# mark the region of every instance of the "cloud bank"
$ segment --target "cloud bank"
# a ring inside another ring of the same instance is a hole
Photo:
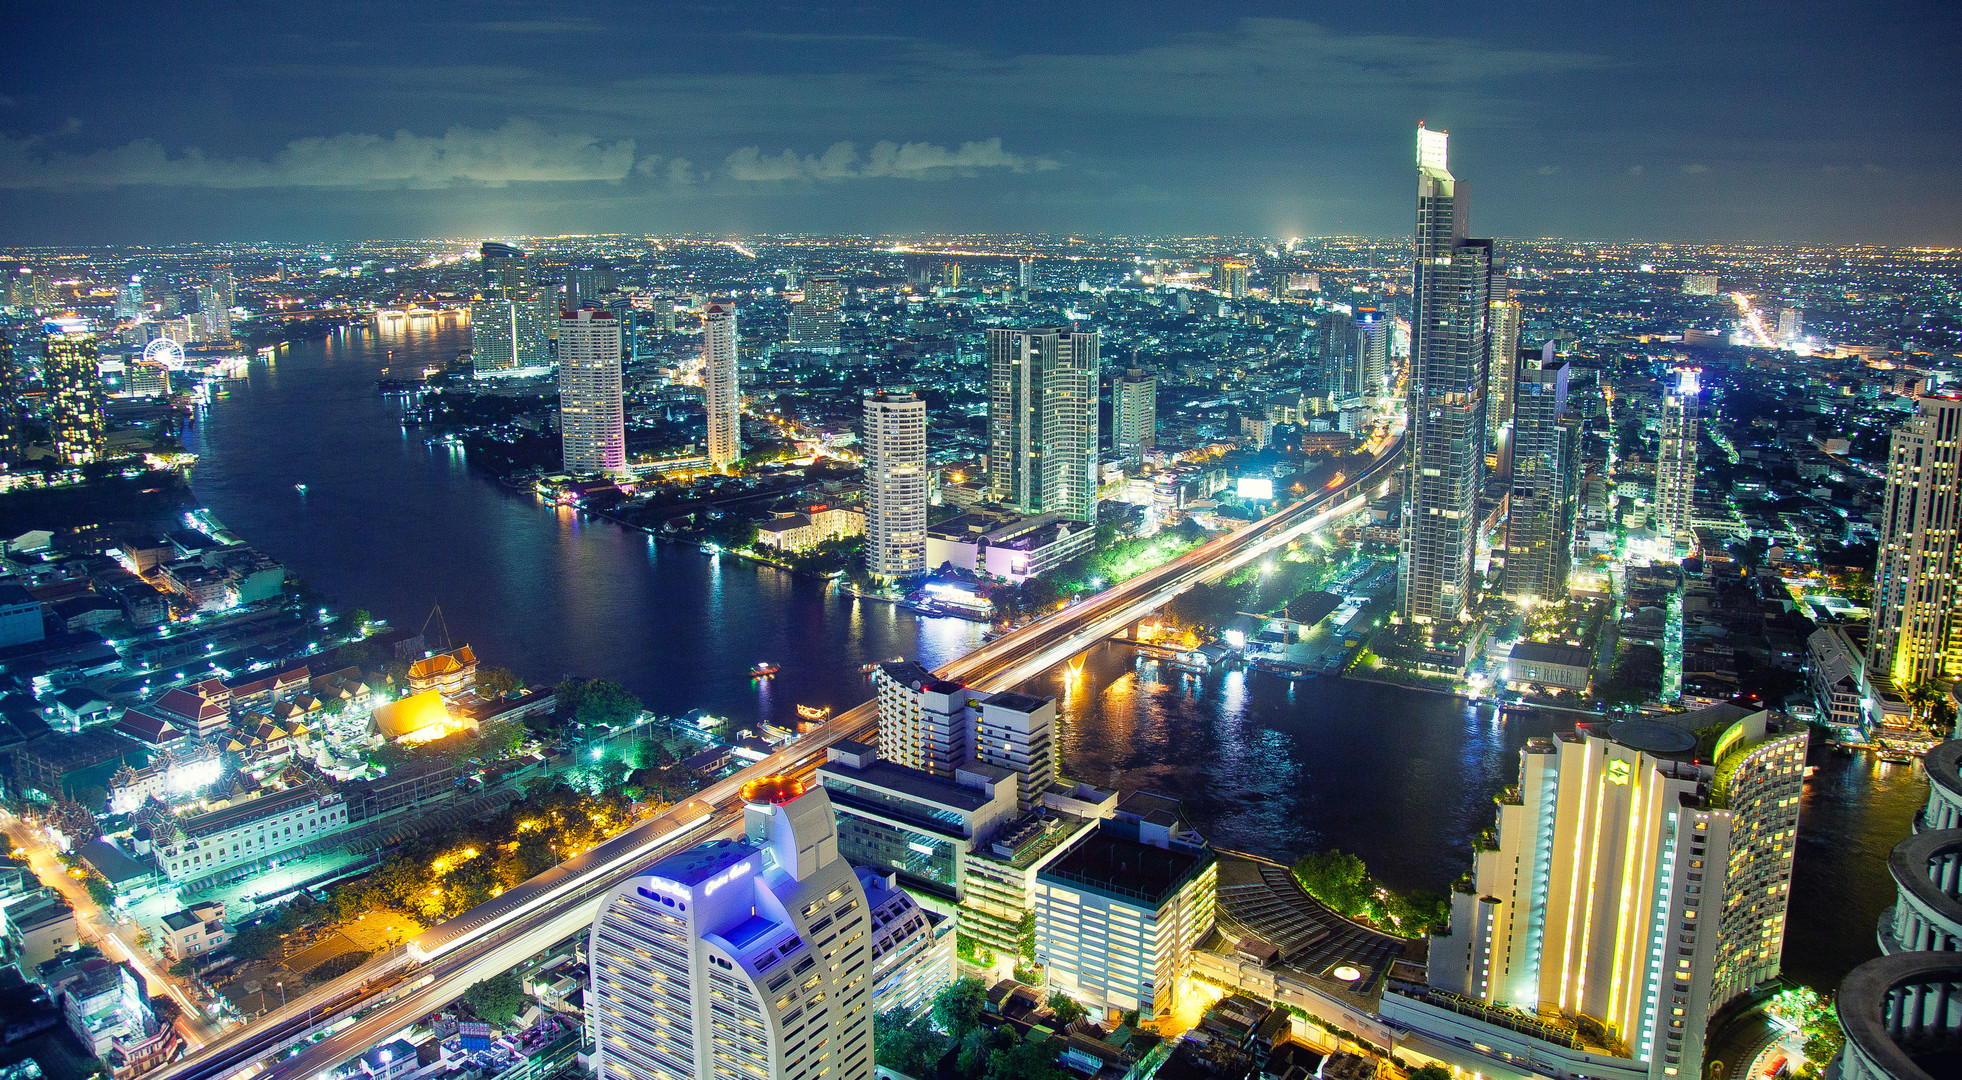
[[[0,188],[29,189],[148,186],[230,189],[267,188],[396,188],[498,187],[525,182],[614,181],[625,177],[635,164],[635,142],[629,139],[608,143],[591,134],[553,132],[530,120],[514,119],[493,130],[454,126],[436,138],[401,130],[390,136],[351,133],[294,140],[269,159],[215,157],[193,147],[173,157],[162,144],[151,138],[81,154],[48,147],[44,138],[10,139],[0,136]]]
[[[982,170],[1003,169],[1018,173],[1059,169],[1059,163],[1047,157],[1032,158],[1005,151],[999,137],[981,141],[968,141],[955,150],[923,142],[900,144],[890,141],[878,141],[862,159],[853,143],[841,141],[830,146],[822,155],[799,155],[789,148],[774,156],[765,156],[757,146],[745,147],[728,156],[724,163],[727,177],[740,181],[836,180],[860,178],[886,178],[930,180],[977,176]]]

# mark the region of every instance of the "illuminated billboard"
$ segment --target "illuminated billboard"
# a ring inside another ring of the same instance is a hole
[[[1258,478],[1242,477],[1237,480],[1236,495],[1243,500],[1270,500],[1274,498],[1272,478]]]

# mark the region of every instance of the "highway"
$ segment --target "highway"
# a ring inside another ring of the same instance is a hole
[[[787,774],[809,780],[832,745],[844,739],[867,740],[877,731],[876,704],[868,703],[836,716],[817,730],[651,819],[422,935],[155,1073],[154,1080],[219,1080],[268,1070],[272,1080],[298,1080],[334,1072],[341,1064],[460,997],[466,989],[589,926],[606,894],[652,861],[686,844],[733,834],[741,819],[741,785],[761,776]],[[1401,454],[1404,439],[1396,436],[1357,476],[1338,476],[1323,490],[1096,595],[1041,617],[938,669],[939,676],[987,692],[1011,689],[1140,619],[1196,584],[1228,575],[1328,523],[1364,507],[1386,489]],[[316,1024],[359,1009],[368,1013],[284,1059],[274,1057],[302,1040]]]

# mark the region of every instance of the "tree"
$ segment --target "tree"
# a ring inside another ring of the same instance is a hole
[[[92,900],[100,907],[106,910],[113,908],[116,898],[116,893],[107,881],[98,875],[91,874],[84,881],[85,888]]]
[[[980,978],[966,977],[954,981],[936,994],[932,1002],[930,1014],[935,1027],[945,1032],[955,1041],[961,1040],[978,1024],[985,1007],[985,988]]]
[[[502,695],[522,688],[523,683],[515,674],[508,669],[500,667],[479,668],[477,679],[477,684],[480,691],[490,695]]]
[[[566,678],[557,683],[554,689],[555,704],[560,713],[575,714],[584,698],[587,685],[585,681],[574,678]]]
[[[1361,915],[1375,888],[1361,858],[1336,850],[1305,855],[1292,867],[1296,879],[1310,896],[1341,914],[1353,917]]]
[[[874,1058],[881,1065],[898,1072],[917,1077],[930,1076],[934,1066],[947,1049],[946,1040],[934,1031],[926,1017],[909,1018],[902,1009],[894,1008],[874,1016]]]
[[[574,715],[580,723],[590,725],[624,726],[633,722],[639,714],[643,705],[636,696],[616,682],[596,679],[585,686]]]
[[[1052,991],[1047,998],[1045,1004],[1058,1024],[1067,1027],[1086,1017],[1088,1012],[1084,1006],[1060,991]]]
[[[1057,1051],[1051,1046],[1051,1038],[1033,1029],[1026,1038],[1009,1048],[995,1051],[990,1057],[982,1080],[1062,1080],[1064,1075],[1056,1064]]]
[[[357,608],[340,614],[333,621],[332,628],[335,633],[343,637],[352,638],[364,633],[369,623],[374,619],[369,611]]]
[[[167,970],[171,976],[179,978],[188,978],[195,975],[197,968],[194,957],[186,957],[171,964]]]
[[[277,954],[280,944],[280,934],[276,926],[267,924],[253,924],[239,929],[226,947],[230,955],[242,961],[253,961]]]
[[[1410,1071],[1407,1075],[1408,1080],[1452,1080],[1452,1075],[1449,1069],[1441,1065],[1433,1063],[1424,1065]]]
[[[480,1020],[500,1026],[506,1024],[525,1007],[526,999],[521,981],[515,973],[508,971],[477,983],[464,992],[463,1000],[471,1006]]]

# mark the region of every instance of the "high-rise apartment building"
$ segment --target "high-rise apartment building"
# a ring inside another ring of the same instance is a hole
[[[904,392],[871,392],[864,396],[862,442],[865,453],[867,568],[875,577],[889,579],[925,572],[928,498],[925,402],[915,394]]]
[[[1018,804],[1023,811],[1040,804],[1043,796],[1057,780],[1054,740],[1056,700],[1011,691],[970,697],[970,727],[974,741],[974,755],[977,761],[1013,772],[1019,777]]]
[[[740,422],[741,399],[738,372],[738,310],[733,302],[720,301],[709,303],[704,314],[703,339],[703,382],[705,393],[707,457],[712,468],[725,469],[742,457]]]
[[[1683,275],[1682,292],[1687,295],[1716,296],[1719,290],[1718,275],[1706,273],[1690,273]]]
[[[1493,295],[1488,321],[1488,380],[1487,425],[1488,449],[1500,454],[1499,467],[1504,468],[1505,441],[1501,432],[1512,420],[1512,396],[1523,308],[1519,302],[1512,298],[1510,285],[1502,276],[1493,281]]]
[[[594,1070],[599,1080],[864,1080],[872,1078],[872,912],[861,879],[839,854],[832,805],[826,791],[784,776],[756,781],[742,789],[744,838],[709,841],[657,862],[607,895],[588,938],[591,975],[587,1008],[594,1036]]]
[[[879,717],[879,754],[888,762],[951,779],[956,769],[974,759],[975,724],[969,713],[970,694],[965,685],[940,678],[915,661],[892,661],[880,664],[872,676]]]
[[[1778,977],[1807,742],[1804,725],[1778,726],[1766,713],[1719,706],[1666,721],[1588,723],[1550,739],[1531,739],[1522,752],[1520,784],[1500,803],[1496,849],[1475,853],[1473,892],[1453,892],[1450,934],[1430,939],[1429,987],[1501,1008],[1497,1016],[1414,1003],[1403,993],[1384,995],[1383,1017],[1515,1061],[1523,1054],[1552,1075],[1572,1075],[1563,1056],[1578,1050],[1594,1056],[1576,1071],[1617,1076],[1642,1068],[1654,1080],[1700,1077],[1705,1029],[1710,1017],[1735,997]],[[1629,1066],[1615,1068],[1600,1057],[1625,1059]]]
[[[826,763],[818,768],[817,779],[830,793],[838,818],[840,853],[855,865],[897,874],[909,886],[953,901],[961,898],[964,866],[971,851],[1018,814],[1017,778],[1008,771],[973,761],[956,769],[951,780],[882,760],[874,747],[843,739],[828,749]]]
[[[1114,380],[1112,392],[1114,449],[1122,460],[1135,462],[1155,443],[1157,380],[1136,367]]]
[[[1326,316],[1326,328],[1321,340],[1325,388],[1330,397],[1338,400],[1379,395],[1385,392],[1389,358],[1391,321],[1380,307],[1372,303],[1355,305],[1348,316],[1333,312]]]
[[[564,471],[572,475],[621,475],[625,468],[620,320],[610,312],[582,309],[563,313],[559,321],[559,359],[560,421]]]
[[[1656,493],[1656,515],[1660,528],[1667,534],[1687,533],[1692,527],[1700,429],[1700,368],[1680,368],[1675,371],[1675,385],[1663,393],[1658,450]]]
[[[1520,350],[1513,365],[1511,440],[1512,471],[1509,480],[1509,507],[1503,582],[1506,596],[1522,602],[1558,602],[1566,597],[1581,468],[1578,451],[1578,427],[1566,416],[1570,364],[1554,355],[1554,343],[1548,342],[1539,350]]]
[[[1221,294],[1231,299],[1245,299],[1250,293],[1250,268],[1247,263],[1237,260],[1224,260],[1215,266],[1214,278],[1216,290]]]
[[[609,265],[599,263],[566,268],[561,271],[563,304],[566,310],[575,310],[581,307],[607,308],[613,306],[618,286],[616,271]]]
[[[232,340],[231,311],[235,303],[235,283],[229,267],[221,265],[213,268],[208,279],[198,290],[203,335],[206,340],[223,343]]]
[[[990,366],[990,451],[988,463],[991,499],[1029,513],[1053,513],[1066,520],[1095,522],[1097,509],[1099,396],[1099,332],[1068,327],[1045,327],[1029,329],[990,329],[988,335]]]
[[[51,443],[56,457],[63,465],[81,465],[96,461],[103,452],[105,427],[103,387],[101,383],[97,340],[81,319],[64,319],[46,323],[42,368],[51,413]]]
[[[144,289],[141,275],[132,275],[128,282],[118,288],[115,312],[118,318],[127,319],[140,318],[144,313]]]
[[[840,349],[843,314],[844,290],[840,279],[836,275],[810,278],[803,289],[803,299],[792,305],[789,317],[787,344],[803,350],[822,353],[835,353]]]
[[[1407,434],[1399,610],[1405,619],[1418,624],[1455,623],[1474,601],[1478,502],[1484,479],[1489,349],[1487,331],[1494,277],[1500,273],[1490,240],[1467,239],[1468,211],[1465,195],[1447,168],[1446,133],[1418,127],[1418,188],[1411,352],[1407,397]]]
[[[1029,290],[1033,288],[1035,283],[1034,264],[1032,259],[1024,258],[1018,261],[1017,272],[1017,286],[1023,290]]]
[[[1803,309],[1796,305],[1784,305],[1780,311],[1778,321],[1778,340],[1787,342],[1794,341],[1802,335]]]
[[[1962,580],[1957,579],[1962,550],[1957,547],[1962,521],[1962,467],[1958,466],[1958,445],[1962,445],[1962,396],[1918,398],[1916,417],[1894,429],[1890,446],[1874,580],[1868,667],[1901,689],[1962,676]]]
[[[553,301],[549,315],[539,288],[533,283],[527,254],[519,247],[487,240],[481,246],[481,298],[471,303],[472,363],[477,373],[496,373],[550,365],[553,325],[560,310]]]

